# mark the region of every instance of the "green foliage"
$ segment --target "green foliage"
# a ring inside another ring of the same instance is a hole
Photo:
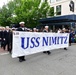
[[[5,26],[10,24],[10,21],[8,21],[8,17],[12,16],[11,15],[11,13],[9,12],[7,7],[6,6],[5,4],[2,8],[1,10],[0,8],[0,25]]]
[[[13,23],[19,23],[21,21],[25,21],[26,25],[27,26],[32,28],[37,26],[38,24],[38,20],[42,18],[47,18],[49,16],[53,16],[54,15],[53,11],[55,10],[49,6],[47,2],[43,2],[40,7],[40,4],[41,0],[12,0],[14,1],[10,1],[7,5],[4,5],[0,10],[0,24],[4,26],[9,25]]]

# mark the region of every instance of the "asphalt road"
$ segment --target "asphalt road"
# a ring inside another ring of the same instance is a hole
[[[43,54],[42,52],[40,53],[35,54],[27,56],[26,57],[26,61],[25,61],[21,63],[18,61],[18,58],[15,58],[13,59],[10,54],[6,53],[0,53],[0,75],[76,75],[76,45],[73,45],[69,47],[67,51],[63,49],[54,50],[50,51],[52,52],[51,55]]]

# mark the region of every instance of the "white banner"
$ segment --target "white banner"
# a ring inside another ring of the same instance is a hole
[[[60,48],[68,47],[69,45],[69,34],[67,33],[51,33],[37,32],[24,32],[14,31],[13,34],[13,42],[12,57],[14,58],[19,56],[28,55],[40,52],[45,51],[52,50]]]

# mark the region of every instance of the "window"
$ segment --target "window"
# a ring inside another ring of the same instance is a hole
[[[50,14],[50,16],[54,16],[54,7],[51,7]]]
[[[56,6],[56,15],[61,15],[61,5],[57,5],[59,6]]]

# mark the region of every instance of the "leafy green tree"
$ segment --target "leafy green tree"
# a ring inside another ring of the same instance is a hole
[[[53,16],[53,12],[54,10],[49,6],[47,2],[43,2],[40,7],[40,4],[41,0],[15,0],[11,1],[6,5],[1,8],[3,9],[0,9],[0,24],[3,25],[10,25],[12,23],[20,23],[18,22],[23,21],[27,24],[25,25],[32,28],[35,27],[39,24],[38,21],[39,19],[43,18],[47,18],[49,16]]]
[[[3,26],[9,25],[10,22],[6,19],[11,15],[10,12],[9,12],[7,7],[6,6],[5,4],[2,8],[1,10],[0,8],[0,24]]]

